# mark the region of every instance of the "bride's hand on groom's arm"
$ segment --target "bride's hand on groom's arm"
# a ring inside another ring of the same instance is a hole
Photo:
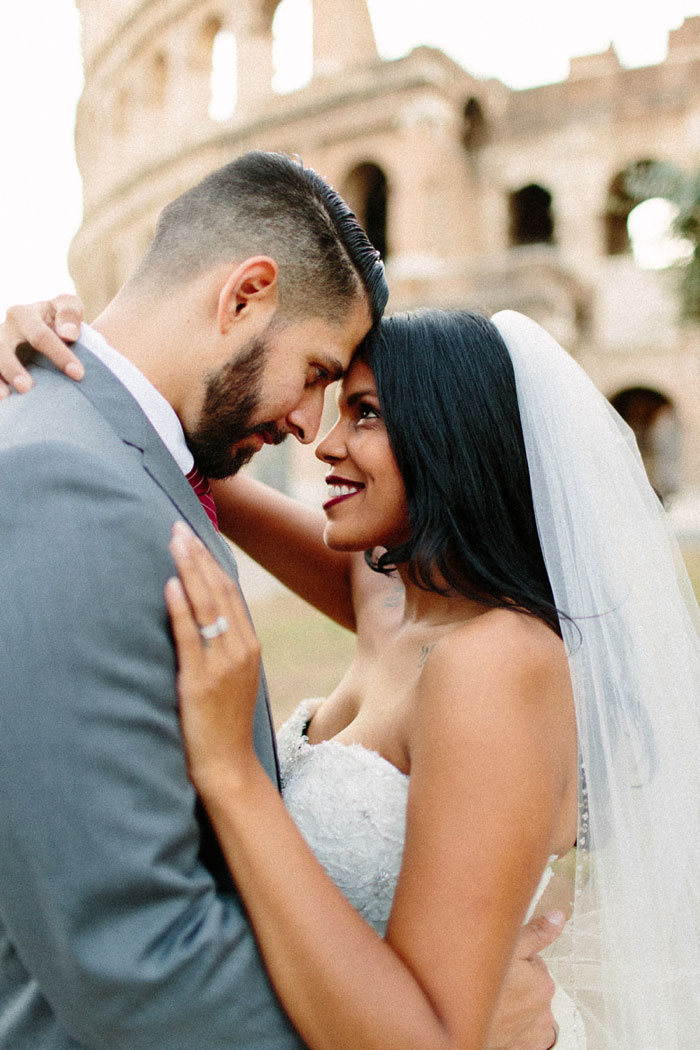
[[[234,765],[255,763],[252,729],[259,682],[260,647],[236,584],[219,566],[203,545],[183,522],[174,525],[170,547],[179,576],[168,581],[165,593],[177,649],[180,714],[190,777],[202,795],[208,787],[216,787],[221,773],[229,773]]]
[[[5,397],[13,389],[20,393],[26,393],[33,385],[32,379],[18,357],[18,348],[27,345],[47,357],[71,379],[80,380],[84,373],[83,365],[65,343],[78,339],[80,325],[84,317],[83,305],[80,299],[71,295],[61,295],[49,301],[13,306],[8,309],[5,321],[0,326],[0,398]]]

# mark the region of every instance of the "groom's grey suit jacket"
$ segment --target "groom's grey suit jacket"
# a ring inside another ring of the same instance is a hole
[[[88,371],[81,384],[73,384],[48,364],[33,365],[36,388],[24,397],[12,396],[0,406],[0,1050],[298,1050],[299,1045],[269,986],[244,912],[187,776],[177,712],[174,651],[163,596],[164,581],[175,572],[167,545],[174,520],[185,519],[229,572],[235,575],[235,563],[225,543],[217,536],[192,489],[134,399],[107,368],[80,346],[76,348]],[[276,777],[274,746],[263,685],[258,701],[255,729],[257,751],[271,776]]]

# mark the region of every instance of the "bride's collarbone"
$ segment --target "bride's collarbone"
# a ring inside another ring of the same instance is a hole
[[[373,721],[394,718],[410,703],[425,663],[435,645],[441,637],[453,629],[453,625],[442,626],[438,628],[415,624],[401,624],[372,632],[366,631],[359,634],[352,663],[341,681],[323,706],[323,716],[318,722],[332,721],[337,730],[371,713]]]
[[[397,615],[364,622],[360,627],[353,661],[340,683],[314,715],[308,730],[309,741],[313,744],[333,738],[344,744],[356,743],[378,752],[402,770],[407,771],[409,748],[408,737],[410,717],[418,683],[424,666],[436,644],[460,625],[460,621],[437,624],[405,622],[399,610]]]

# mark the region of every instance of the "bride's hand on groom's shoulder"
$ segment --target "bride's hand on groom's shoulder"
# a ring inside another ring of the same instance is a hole
[[[179,521],[174,527],[170,547],[179,576],[168,581],[165,593],[177,650],[180,715],[190,777],[202,796],[219,787],[223,779],[242,774],[256,762],[253,744],[253,722],[260,675],[260,646],[237,586],[185,524]]]
[[[77,340],[84,315],[83,305],[80,299],[72,295],[61,295],[51,300],[13,306],[8,309],[5,320],[0,326],[0,400],[13,390],[25,394],[33,385],[32,379],[20,359],[22,348],[31,348],[47,357],[71,379],[80,380],[84,373],[83,365],[66,343]]]

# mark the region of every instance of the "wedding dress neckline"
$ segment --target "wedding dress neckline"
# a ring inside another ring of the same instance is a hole
[[[297,747],[315,749],[320,748],[337,747],[349,752],[360,753],[364,756],[372,756],[373,760],[377,760],[406,781],[410,781],[410,774],[402,771],[397,766],[375,749],[356,741],[345,743],[339,740],[334,736],[311,744],[308,738],[308,727],[315,712],[325,698],[308,698],[300,703],[280,732],[288,733],[297,739]]]

